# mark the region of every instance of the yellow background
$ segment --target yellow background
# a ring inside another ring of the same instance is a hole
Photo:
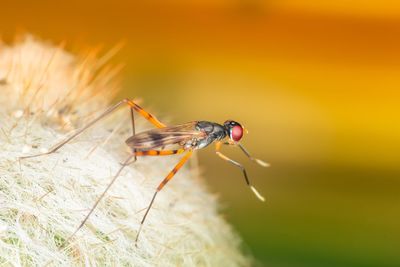
[[[122,62],[126,64],[122,76],[124,87],[120,97],[138,97],[143,99],[142,105],[171,123],[199,120],[223,121],[232,118],[242,123],[251,131],[242,141],[254,155],[270,162],[272,167],[266,170],[250,162],[236,150],[226,149],[228,154],[244,163],[254,184],[268,199],[268,204],[259,203],[245,185],[240,171],[215,157],[211,148],[199,153],[203,174],[213,192],[219,193],[227,218],[244,239],[247,247],[263,266],[400,266],[400,163],[400,89],[400,2],[396,1],[303,1],[178,1],[147,4],[118,0],[107,3],[100,1],[70,1],[66,4],[53,1],[1,3],[0,30],[3,40],[10,42],[17,33],[29,32],[56,43],[66,40],[68,49],[75,51],[100,45],[107,49],[122,41],[126,44],[113,62]]]

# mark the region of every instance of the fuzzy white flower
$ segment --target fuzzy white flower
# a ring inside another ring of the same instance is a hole
[[[129,135],[128,111],[123,108],[110,118],[98,123],[84,134],[55,153],[50,155],[18,161],[18,156],[42,152],[64,138],[68,132],[84,124],[88,116],[103,110],[109,105],[109,100],[117,87],[114,77],[118,68],[110,69],[103,66],[104,59],[91,54],[81,59],[66,52],[61,47],[41,42],[31,37],[27,37],[12,46],[0,45],[0,244],[0,261],[1,265],[24,266],[77,266],[249,266],[250,260],[240,252],[240,241],[229,226],[218,213],[216,197],[207,192],[195,168],[183,168],[158,196],[144,226],[138,246],[134,244],[140,221],[157,185],[179,160],[179,156],[155,158],[142,157],[134,164],[127,166],[86,223],[70,241],[65,241],[75,230],[107,185],[128,153],[124,147],[124,141]],[[148,128],[142,121],[137,130]]]

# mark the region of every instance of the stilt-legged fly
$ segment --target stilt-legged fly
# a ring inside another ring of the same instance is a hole
[[[261,160],[252,157],[240,142],[244,132],[244,127],[237,122],[229,120],[222,125],[217,123],[205,121],[195,121],[173,126],[167,126],[159,121],[156,117],[144,110],[132,100],[124,99],[108,109],[96,118],[87,124],[79,130],[55,146],[47,152],[38,154],[20,157],[20,159],[29,158],[50,154],[55,152],[94,124],[114,111],[119,107],[125,104],[129,106],[132,124],[133,135],[126,140],[126,144],[131,148],[132,152],[129,156],[122,164],[120,168],[113,177],[111,181],[95,203],[84,219],[74,232],[68,239],[72,238],[88,219],[108,190],[118,177],[125,166],[136,161],[136,156],[160,156],[178,154],[184,153],[185,154],[178,163],[167,175],[157,188],[141,221],[139,229],[136,238],[137,243],[142,227],[156,197],[158,193],[173,177],[191,156],[194,150],[202,149],[212,143],[216,143],[216,154],[224,160],[240,168],[243,173],[246,183],[258,198],[262,201],[265,200],[251,184],[245,169],[241,164],[229,158],[220,152],[221,145],[231,145],[238,146],[250,160],[254,161],[265,167],[269,165]],[[154,125],[157,129],[154,129],[135,134],[135,129],[134,110]],[[171,146],[175,146],[175,149],[164,149]]]

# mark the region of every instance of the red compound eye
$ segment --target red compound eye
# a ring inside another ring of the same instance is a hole
[[[243,128],[241,126],[237,125],[235,126],[231,129],[231,139],[237,142],[238,141],[242,138],[243,134]]]

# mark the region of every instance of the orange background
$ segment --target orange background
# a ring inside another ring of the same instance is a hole
[[[400,222],[400,155],[400,1],[336,1],[332,4],[321,1],[204,1],[182,2],[178,1],[147,4],[119,0],[108,3],[100,1],[70,1],[66,4],[50,1],[1,4],[0,33],[5,41],[12,41],[16,33],[29,32],[55,42],[67,41],[67,48],[75,52],[102,44],[106,50],[122,40],[126,44],[113,62],[126,64],[122,77],[125,87],[119,97],[141,97],[143,105],[165,120],[175,123],[201,119],[222,122],[226,119],[234,119],[244,124],[250,131],[243,142],[255,155],[270,162],[273,167],[265,169],[252,164],[238,152],[227,149],[228,154],[244,163],[254,183],[269,199],[268,205],[257,202],[246,187],[239,171],[214,156],[212,149],[199,152],[203,174],[213,192],[220,194],[225,213],[261,265],[276,266],[400,266],[400,231],[398,227]]]

